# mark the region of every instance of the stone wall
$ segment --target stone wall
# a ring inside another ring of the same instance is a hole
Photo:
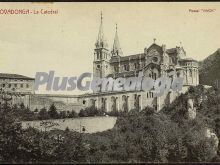
[[[19,104],[23,102],[25,106],[30,107],[31,110],[40,109],[45,107],[48,110],[52,103],[57,107],[58,111],[71,111],[73,110],[77,112],[87,107],[94,106],[100,109],[104,109],[107,113],[113,110],[122,111],[128,111],[135,108],[139,109],[143,109],[148,106],[153,107],[158,111],[166,105],[171,103],[174,99],[180,95],[180,93],[170,90],[167,94],[160,97],[153,97],[153,92],[142,92],[144,91],[127,92],[93,93],[81,95],[62,95],[40,94],[30,94],[17,97],[18,96],[13,96],[12,104]],[[184,93],[187,91],[188,87],[184,87],[183,92]]]

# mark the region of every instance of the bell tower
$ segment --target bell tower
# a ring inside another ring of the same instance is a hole
[[[101,77],[99,78],[106,77],[110,72],[110,60],[111,56],[108,49],[108,45],[106,39],[104,35],[103,26],[103,16],[101,11],[101,21],[98,34],[98,37],[95,44],[94,54],[93,69],[93,76],[96,77]]]

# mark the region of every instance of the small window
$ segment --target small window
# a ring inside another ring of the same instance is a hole
[[[177,72],[177,77],[180,77],[180,72]]]
[[[124,65],[124,69],[125,71],[129,71],[129,65]]]
[[[141,67],[139,63],[134,63],[134,67],[135,69],[139,69]]]
[[[17,84],[14,84],[14,87],[17,87]]]
[[[5,84],[2,84],[2,87],[5,87]]]
[[[134,98],[137,99],[137,94],[134,94]]]
[[[86,104],[86,100],[83,100],[83,104]]]
[[[8,84],[8,88],[11,88],[11,84]]]
[[[20,87],[23,88],[23,84],[20,84]]]
[[[98,51],[97,55],[97,59],[100,59],[100,53]]]
[[[158,58],[157,57],[153,57],[153,62],[158,62]]]
[[[29,88],[29,84],[26,84],[26,88]]]
[[[100,65],[97,65],[98,70],[100,67]]]
[[[149,94],[151,99],[152,97],[153,99],[153,93],[151,92]]]
[[[157,76],[155,72],[154,74],[154,78],[156,81]]]

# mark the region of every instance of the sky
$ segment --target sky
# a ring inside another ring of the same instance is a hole
[[[42,10],[58,10],[58,14],[36,14],[20,15],[0,14],[1,25],[0,26],[0,72],[21,74],[26,76],[35,77],[36,72],[48,72],[51,70],[55,70],[55,76],[78,76],[85,72],[92,72],[94,50],[100,23],[100,14],[102,10],[103,16],[104,32],[111,50],[115,33],[115,24],[118,23],[118,33],[121,47],[125,56],[143,52],[145,48],[150,46],[155,38],[158,45],[165,44],[167,48],[170,48],[182,45],[187,53],[187,56],[200,61],[220,48],[220,2],[201,2],[197,3],[193,2],[182,3],[178,2],[154,3],[135,3],[131,2],[123,3],[65,3],[28,3],[0,3],[0,9],[28,9],[32,11]],[[213,12],[202,12],[202,9],[212,9]],[[76,90],[70,94],[74,94],[80,92]],[[201,12],[192,12],[192,10],[198,10]],[[39,93],[44,91],[42,88]]]

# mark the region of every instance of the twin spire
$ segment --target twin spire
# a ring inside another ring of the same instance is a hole
[[[113,45],[112,54],[114,56],[118,56],[123,55],[122,50],[120,46],[120,44],[117,31],[117,23],[116,25],[116,31]]]
[[[98,37],[95,46],[96,44],[96,48],[106,48],[107,50],[108,45],[104,35],[103,26],[103,16],[101,11],[101,21],[99,29]],[[118,31],[118,28],[116,23],[116,30],[113,46],[111,53],[112,53],[112,56],[119,56],[123,55],[122,50],[120,46],[120,44],[117,31]]]
[[[96,48],[107,48],[108,46],[107,42],[104,35],[103,28],[103,16],[101,11],[101,21],[99,29],[98,37],[95,46],[96,44]]]

